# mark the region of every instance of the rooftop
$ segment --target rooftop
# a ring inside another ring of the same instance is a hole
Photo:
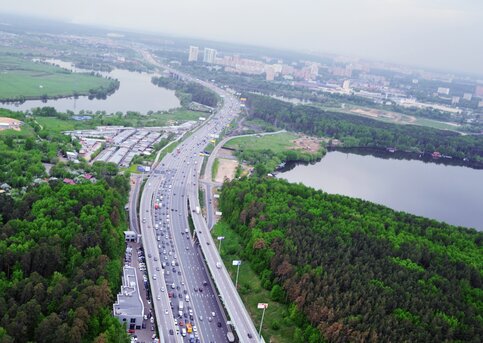
[[[113,306],[114,311],[114,315],[137,316],[143,316],[144,310],[144,305],[141,299],[139,292],[137,280],[136,271],[134,267],[124,266],[123,271],[123,283],[121,286],[121,292],[117,296],[117,300]]]

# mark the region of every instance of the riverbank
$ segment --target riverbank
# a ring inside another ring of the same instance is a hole
[[[282,167],[287,163],[294,162],[313,162],[319,160],[323,157],[326,152],[324,145],[324,140],[313,137],[287,132],[282,132],[274,134],[259,134],[236,138],[229,141],[224,145],[224,148],[232,151],[239,161],[254,166],[255,174],[262,175],[273,172]]]
[[[50,64],[38,62],[34,62],[28,59],[14,56],[0,55],[0,70],[2,73],[0,85],[0,102],[5,103],[21,103],[30,100],[39,100],[58,99],[68,97],[81,96],[85,96],[101,98],[113,93],[119,88],[119,81],[111,78],[107,78],[94,73],[75,73],[63,68]]]
[[[419,153],[393,149],[381,148],[355,147],[328,147],[327,151],[338,151],[348,153],[353,153],[364,156],[369,155],[380,158],[403,160],[419,160],[424,162],[452,166],[460,166],[475,169],[483,169],[483,163],[481,162],[464,159],[426,152]]]

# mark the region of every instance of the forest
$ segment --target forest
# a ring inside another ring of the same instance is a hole
[[[105,166],[101,163],[93,167],[91,171],[98,181],[94,184],[87,182],[75,185],[67,185],[60,180],[29,187],[24,196],[18,199],[0,193],[0,342],[98,342],[129,342],[125,329],[112,314],[112,304],[119,287],[124,248],[123,231],[126,225],[124,207],[129,191],[128,178],[117,174],[117,166]]]
[[[413,125],[403,125],[387,123],[363,117],[341,113],[327,111],[313,106],[303,105],[295,105],[268,97],[252,94],[247,96],[247,104],[250,118],[257,118],[268,122],[278,127],[315,136],[322,136],[340,140],[345,147],[395,148],[402,151],[422,153],[430,153],[437,151],[444,155],[467,161],[472,167],[483,168],[483,135],[464,135],[454,132]]]
[[[223,219],[242,239],[241,259],[249,262],[275,300],[288,302],[293,312],[304,315],[291,317],[307,318],[328,342],[364,341],[407,342],[440,342],[444,341],[481,342],[483,338],[483,233],[392,210],[383,206],[344,196],[332,195],[298,184],[290,184],[283,180],[251,177],[225,183],[220,200]],[[312,341],[297,329],[293,342],[299,343]]]
[[[172,78],[160,77],[152,77],[152,83],[158,86],[174,90],[176,90],[176,93],[180,100],[183,106],[187,106],[191,101],[196,102],[206,106],[212,107],[216,107],[218,102],[218,98],[217,94],[199,84],[192,82],[186,82]]]

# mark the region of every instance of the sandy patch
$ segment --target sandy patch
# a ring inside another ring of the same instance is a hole
[[[231,180],[234,178],[238,164],[239,164],[238,161],[229,159],[218,158],[219,164],[217,174],[215,178],[215,182],[220,182],[220,183],[224,182],[225,178],[229,180]]]
[[[304,136],[301,137],[292,141],[295,146],[294,150],[295,149],[300,149],[305,151],[309,153],[315,153],[319,151],[321,142],[323,140],[314,137]]]
[[[0,117],[0,130],[4,130],[11,129],[18,131],[20,131],[20,127],[22,124],[22,122],[18,120],[12,118],[4,117]]]

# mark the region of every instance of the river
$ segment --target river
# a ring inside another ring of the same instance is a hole
[[[339,194],[359,198],[384,205],[396,210],[410,213],[446,222],[450,224],[475,228],[483,232],[483,171],[464,167],[443,165],[415,160],[384,159],[368,155],[363,156],[352,153],[334,151],[327,154],[323,159],[316,163],[307,165],[298,164],[289,170],[279,173],[277,177],[286,179],[291,182],[300,182],[306,185],[334,194]]]
[[[8,108],[12,110],[23,111],[37,107],[50,106],[55,107],[57,111],[64,112],[68,110],[78,113],[82,110],[95,112],[98,111],[105,111],[109,113],[133,111],[139,112],[145,114],[150,111],[163,111],[179,107],[180,103],[174,91],[159,87],[151,83],[151,79],[154,74],[146,73],[133,72],[126,70],[116,69],[107,73],[99,73],[106,76],[120,80],[120,87],[116,92],[104,99],[95,99],[89,100],[87,96],[75,98],[65,98],[48,100],[45,103],[40,100],[30,100],[21,104],[5,103],[0,103],[0,107]],[[67,69],[73,70],[72,63],[56,60],[48,60],[49,63],[55,64]],[[77,69],[78,72],[86,70]]]

